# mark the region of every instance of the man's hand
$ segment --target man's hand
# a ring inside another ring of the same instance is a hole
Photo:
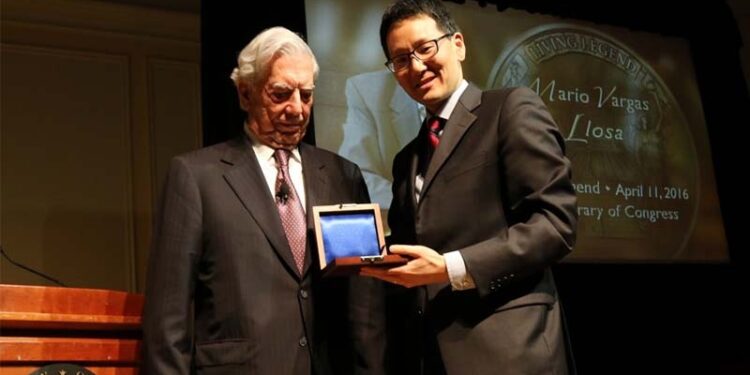
[[[392,283],[411,288],[412,287],[430,284],[449,282],[449,278],[446,267],[444,257],[431,248],[417,245],[413,246],[409,245],[393,245],[389,247],[391,253],[405,256],[410,259],[405,265],[389,269],[377,267],[363,267],[360,272],[360,275],[374,277]]]

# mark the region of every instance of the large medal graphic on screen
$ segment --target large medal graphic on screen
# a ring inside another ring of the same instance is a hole
[[[526,32],[504,50],[497,60],[488,81],[488,88],[528,86],[538,93],[549,108],[565,139],[566,153],[573,165],[573,179],[578,198],[578,242],[571,258],[590,261],[603,260],[663,261],[678,258],[693,230],[699,194],[699,172],[695,145],[685,116],[669,89],[649,65],[626,45],[599,31],[577,25],[556,24],[540,26]]]

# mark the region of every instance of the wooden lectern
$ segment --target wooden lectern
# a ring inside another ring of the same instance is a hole
[[[138,362],[140,353],[141,319],[143,296],[119,291],[0,284],[0,375],[27,375],[45,365],[53,363],[72,363],[88,369],[97,375],[132,375],[138,373]]]

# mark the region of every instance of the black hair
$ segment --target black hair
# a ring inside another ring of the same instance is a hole
[[[390,58],[386,39],[388,33],[393,25],[403,20],[421,15],[427,16],[435,20],[439,29],[446,33],[455,33],[460,31],[455,21],[441,1],[433,0],[398,0],[390,5],[383,14],[380,27],[380,37],[381,45],[385,54],[386,58]]]

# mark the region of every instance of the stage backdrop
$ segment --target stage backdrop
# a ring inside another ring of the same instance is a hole
[[[726,241],[719,207],[704,116],[687,40],[510,9],[500,12],[493,6],[481,7],[474,1],[462,5],[447,3],[465,37],[468,55],[464,65],[466,79],[485,89],[509,86],[528,86],[537,92],[549,107],[566,140],[567,154],[573,163],[573,177],[579,200],[579,241],[568,261],[639,262],[723,262],[728,260]],[[390,202],[390,169],[393,155],[416,134],[425,110],[406,96],[383,66],[385,59],[378,37],[379,22],[387,1],[306,0],[308,41],[319,59],[321,71],[316,87],[315,136],[318,146],[338,152],[362,166],[373,199],[386,209]]]

